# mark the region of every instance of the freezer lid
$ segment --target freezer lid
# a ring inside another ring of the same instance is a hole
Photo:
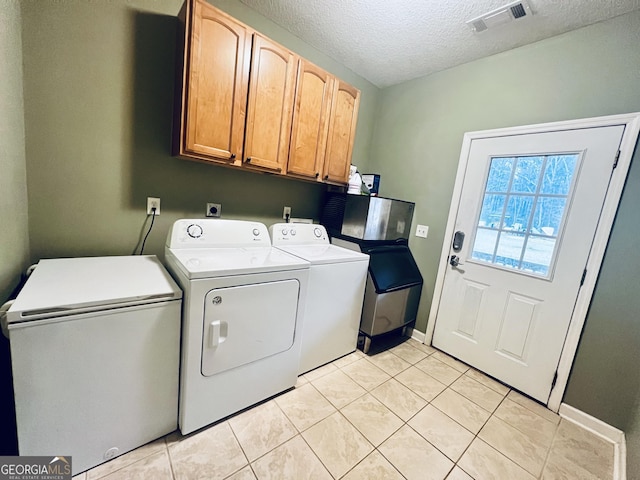
[[[182,292],[158,259],[154,256],[112,256],[108,257],[94,257],[49,259],[41,260],[21,290],[7,314],[7,321],[9,325],[20,322],[116,307],[126,305],[136,305],[182,298]]]
[[[295,245],[279,246],[277,248],[308,261],[312,264],[327,264],[348,262],[361,261],[368,261],[368,255],[334,245]]]
[[[167,261],[180,269],[184,275],[190,279],[213,278],[225,276],[307,269],[309,268],[309,262],[275,248],[270,247],[240,248],[180,249],[166,248]]]
[[[379,246],[368,250],[370,257],[369,272],[375,286],[376,293],[385,293],[411,287],[417,285],[422,284],[423,280],[417,265],[408,247],[404,246]]]

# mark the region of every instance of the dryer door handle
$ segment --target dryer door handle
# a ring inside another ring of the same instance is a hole
[[[227,322],[219,320],[215,320],[210,323],[209,334],[209,348],[215,348],[217,347],[226,340],[228,331],[228,326]]]

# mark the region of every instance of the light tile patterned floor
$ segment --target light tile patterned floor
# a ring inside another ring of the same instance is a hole
[[[389,350],[370,356],[358,351],[300,377],[296,388],[217,424],[185,437],[176,432],[75,477],[82,480],[105,479],[174,479],[292,480],[343,478],[347,480],[407,479],[431,480],[608,479],[613,477],[613,445],[559,417],[542,406],[441,352],[411,339]]]

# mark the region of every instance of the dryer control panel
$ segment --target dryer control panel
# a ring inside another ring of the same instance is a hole
[[[328,235],[324,226],[315,224],[278,223],[269,227],[269,232],[274,246],[293,245],[319,245],[330,244]]]
[[[236,247],[270,247],[271,243],[266,226],[259,222],[236,220],[208,219],[181,219],[174,222],[167,237],[166,246],[172,249]]]

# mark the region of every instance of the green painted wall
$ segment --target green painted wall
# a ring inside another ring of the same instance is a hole
[[[472,131],[629,112],[640,110],[640,11],[631,14],[383,90],[380,100],[380,109],[371,147],[372,157],[367,169],[382,175],[381,194],[417,202],[414,222],[431,226],[428,240],[412,237],[410,245],[426,280],[417,325],[418,330],[425,331],[463,134]],[[638,415],[636,400],[640,395],[640,379],[636,370],[640,363],[640,289],[636,280],[640,255],[632,248],[640,235],[637,207],[640,202],[640,155],[637,151],[628,179],[564,401],[617,427],[626,429]]]
[[[291,206],[293,216],[318,218],[323,187],[315,184],[212,166],[170,157],[170,148],[174,78],[176,17],[183,0],[114,0],[107,2],[88,2],[84,0],[46,1],[24,0],[22,4],[27,173],[29,192],[29,226],[32,260],[48,257],[120,254],[130,254],[139,238],[146,215],[146,196],[161,197],[161,215],[157,218],[144,253],[162,254],[167,231],[174,219],[204,216],[206,202],[222,203],[223,218],[247,218],[270,224],[280,220],[284,204]],[[354,162],[369,157],[369,143],[379,89],[243,5],[234,0],[213,2],[232,15],[361,89],[362,105],[354,152]]]
[[[0,173],[0,240],[0,304],[4,303],[18,283],[21,274],[28,265],[29,257],[26,165],[24,139],[25,135],[23,105],[21,24],[20,5],[17,0],[4,1],[0,13]]]
[[[627,458],[627,480],[640,480],[640,400],[640,396],[636,405],[632,410],[635,414],[635,417],[625,433],[626,438]]]

